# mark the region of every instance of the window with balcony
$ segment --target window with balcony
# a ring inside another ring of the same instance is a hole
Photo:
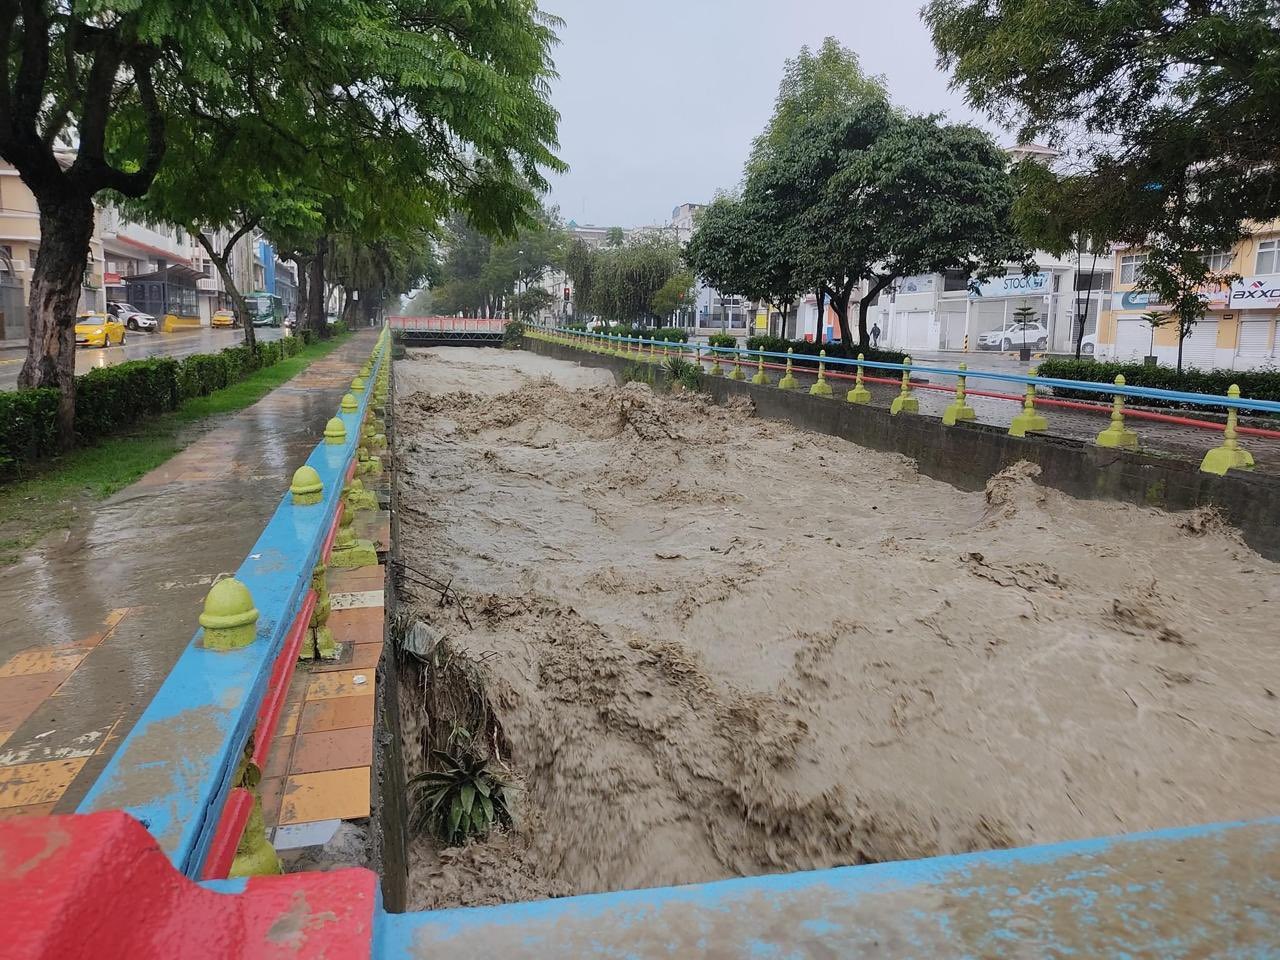
[[[1148,259],[1148,254],[1122,255],[1120,263],[1120,284],[1131,285],[1137,282],[1142,267]]]
[[[1256,259],[1256,274],[1263,274],[1280,273],[1280,238],[1260,242]]]

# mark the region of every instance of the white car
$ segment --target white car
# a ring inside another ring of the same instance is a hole
[[[1002,328],[983,333],[978,338],[978,349],[1010,351],[1024,346],[1035,349],[1044,349],[1048,341],[1048,331],[1040,322],[1030,322],[1024,325],[1017,322],[1011,321]]]
[[[134,330],[145,330],[155,332],[158,328],[158,323],[155,317],[142,311],[127,302],[109,302],[107,306],[108,313],[124,324],[127,329]]]

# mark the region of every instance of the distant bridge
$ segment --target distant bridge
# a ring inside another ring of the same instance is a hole
[[[388,326],[410,346],[465,345],[496,345],[501,343],[504,327],[508,321],[503,319],[471,318],[448,316],[435,316],[415,317],[393,316],[388,319]]]

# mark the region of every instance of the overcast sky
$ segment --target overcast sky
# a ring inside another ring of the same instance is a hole
[[[560,77],[554,88],[554,102],[561,115],[561,155],[571,172],[554,180],[551,201],[559,205],[564,219],[607,226],[665,222],[676,204],[708,201],[716,190],[736,185],[751,141],[769,119],[784,61],[806,44],[815,49],[828,34],[859,54],[865,71],[886,76],[893,101],[916,112],[944,111],[953,119],[977,122],[1007,142],[990,123],[970,111],[937,68],[930,38],[917,13],[923,0],[542,0],[542,7],[566,20],[554,57]]]

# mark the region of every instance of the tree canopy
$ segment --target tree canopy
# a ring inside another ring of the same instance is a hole
[[[575,306],[580,313],[594,314],[613,321],[649,322],[655,317],[654,298],[681,269],[681,250],[670,238],[659,235],[640,235],[619,246],[593,250],[581,241],[575,241],[565,256],[565,269],[573,282]]]

